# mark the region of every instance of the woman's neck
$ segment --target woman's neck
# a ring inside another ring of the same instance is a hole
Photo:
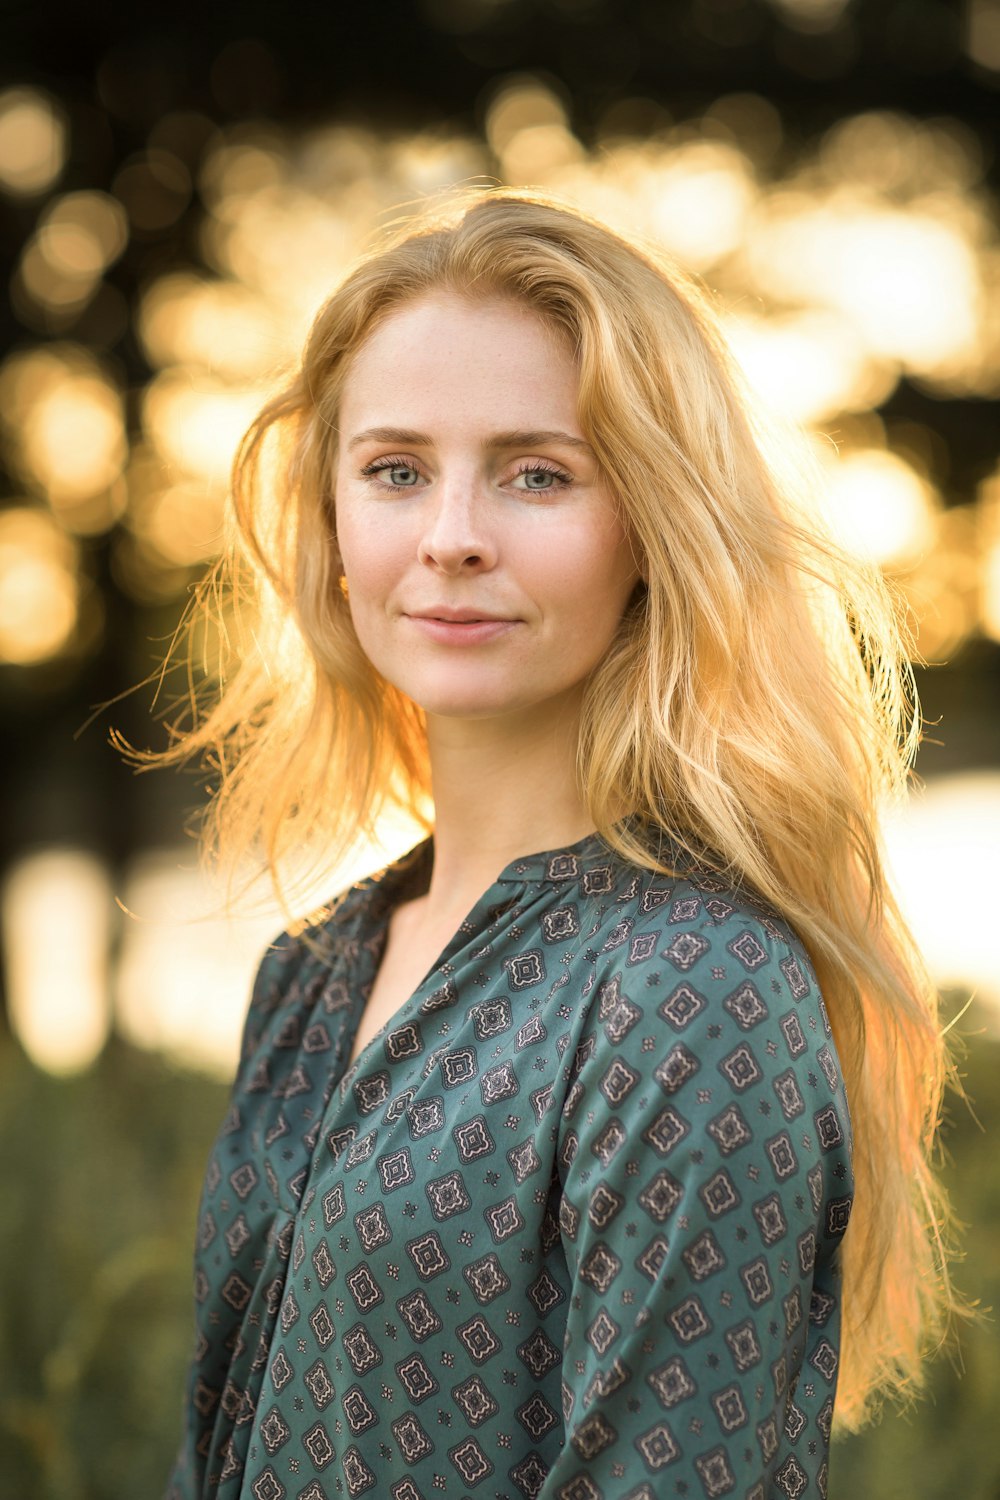
[[[569,845],[584,837],[593,828],[577,783],[576,759],[580,703],[555,704],[517,719],[459,720],[429,719],[428,732],[435,810],[434,866],[426,902],[429,910],[450,913],[460,907],[459,921],[508,863],[524,854]]]

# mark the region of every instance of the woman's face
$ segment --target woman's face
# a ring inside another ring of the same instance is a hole
[[[336,500],[336,526],[354,625],[362,647],[378,672],[433,716],[481,718],[539,713],[578,701],[585,679],[606,653],[639,575],[629,543],[577,419],[578,378],[573,356],[564,341],[535,312],[511,300],[472,301],[441,291],[406,304],[387,319],[357,352],[347,374],[340,408]]]

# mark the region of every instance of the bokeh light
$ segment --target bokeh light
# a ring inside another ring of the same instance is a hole
[[[966,34],[965,43],[967,53],[973,62],[991,72],[1000,72],[1000,5],[997,0],[967,0],[965,11]]]
[[[729,316],[725,325],[729,343],[755,393],[774,411],[790,421],[816,425],[845,412],[868,411],[890,395],[898,380],[895,366],[872,356],[857,328],[828,310],[808,309],[755,317],[745,314]]]
[[[140,1046],[162,1050],[178,1062],[221,1074],[231,1073],[235,1065],[238,1040],[254,970],[262,950],[282,925],[271,907],[250,917],[228,918],[221,910],[220,894],[209,889],[203,877],[171,851],[149,851],[129,869],[122,899],[126,912],[121,959],[115,977],[115,1021],[124,1037]]]
[[[935,981],[940,988],[969,989],[982,1003],[981,1014],[987,1017],[993,1034],[1000,1036],[1000,947],[996,940],[996,862],[1000,839],[1000,772],[983,770],[942,777],[914,794],[885,820],[890,875],[908,921],[918,938]],[[963,919],[957,924],[950,903],[942,901],[940,882],[928,876],[928,871],[962,871]]]
[[[821,199],[801,191],[778,194],[760,210],[757,224],[746,245],[747,264],[754,286],[777,303],[826,306],[852,322],[874,355],[898,361],[903,370],[932,376],[939,371],[946,373],[975,357],[982,295],[977,260],[954,205],[947,201],[900,209],[845,188]]]
[[[262,398],[259,390],[234,389],[207,372],[171,368],[155,377],[147,387],[144,398],[144,425],[158,452],[185,475],[201,477],[224,484],[228,477],[238,443],[260,405]]]
[[[138,323],[144,349],[153,367],[198,366],[231,380],[253,379],[271,371],[290,354],[277,310],[263,295],[235,282],[212,281],[201,275],[185,272],[168,275],[155,282],[141,301]]]
[[[10,506],[0,512],[0,661],[26,667],[51,659],[69,645],[78,621],[79,597],[78,548],[48,514],[23,506]]]
[[[91,299],[105,270],[123,253],[128,235],[124,211],[114,198],[99,192],[81,191],[63,195],[52,202],[41,217],[35,234],[28,240],[21,257],[14,288],[15,299],[24,294],[41,309],[55,315],[74,315]]]
[[[316,310],[380,225],[453,184],[495,180],[541,186],[658,244],[706,281],[749,384],[779,419],[811,427],[822,459],[814,503],[842,544],[885,569],[906,599],[924,660],[947,661],[979,631],[1000,641],[1000,479],[957,505],[935,432],[881,415],[904,381],[932,396],[988,396],[1000,389],[1000,245],[981,144],[961,123],[874,109],[841,119],[806,148],[790,137],[774,104],[756,94],[734,93],[710,101],[701,117],[678,121],[652,99],[619,99],[589,143],[574,134],[569,97],[551,75],[501,76],[482,101],[483,139],[442,127],[396,136],[344,122],[295,131],[264,122],[219,127],[205,115],[168,111],[109,179],[112,191],[55,189],[66,146],[61,117],[37,89],[0,94],[0,183],[17,192],[50,192],[26,236],[11,288],[25,327],[61,338],[15,350],[0,368],[0,411],[10,469],[33,500],[12,502],[0,516],[0,658],[26,667],[75,650],[92,603],[79,540],[110,534],[110,566],[117,588],[142,606],[174,605],[222,548],[226,489],[233,455],[247,424],[296,358]],[[227,994],[205,1046],[230,1063],[235,1019],[245,1006],[246,962],[225,980],[234,952],[255,954],[263,929],[236,939],[192,920],[211,902],[174,855],[158,855],[129,873],[126,902],[140,914],[128,927],[118,1001],[128,1035],[184,1056],[199,978],[172,955],[185,951]],[[86,349],[76,324],[116,295],[115,262],[184,222],[192,230],[193,260],[138,279],[129,313],[150,374],[129,402],[130,432],[119,370]],[[49,130],[44,186],[13,188],[3,126],[15,106],[40,142]],[[817,38],[851,22],[841,0],[772,0],[783,27]],[[160,900],[179,914],[171,939],[146,918]],[[156,972],[163,984],[144,1006],[139,979]],[[217,647],[208,639],[201,668],[210,676]]]
[[[43,192],[53,184],[63,170],[67,144],[67,133],[62,111],[50,97],[37,88],[13,87],[0,93],[0,188],[13,195],[31,196]]]
[[[120,478],[128,452],[121,395],[101,365],[85,350],[71,345],[51,345],[10,356],[0,369],[0,397],[3,422],[8,431],[11,453],[19,474],[47,500],[68,530],[83,534],[96,534],[109,528],[123,512],[125,500]]]
[[[981,615],[984,631],[994,640],[1000,642],[1000,465],[980,488],[978,514],[977,550],[981,561]]]
[[[938,501],[928,482],[901,457],[890,452],[870,449],[845,453],[831,469],[825,499],[830,527],[841,545],[870,561],[886,566],[899,565],[922,554],[934,538],[934,515]]]
[[[41,1067],[56,1075],[77,1072],[91,1063],[102,1047],[109,1031],[108,964],[114,908],[108,876],[100,861],[84,850],[66,848],[37,851],[21,858],[6,878],[0,900],[7,992],[12,1023],[28,1055]]]
[[[252,979],[263,949],[290,921],[270,892],[260,892],[235,915],[226,911],[221,891],[190,859],[190,851],[151,850],[130,865],[121,898],[126,914],[121,957],[114,983],[115,1020],[123,1035],[141,1047],[163,1051],[174,1060],[226,1078],[232,1076]],[[396,812],[382,818],[376,837],[358,846],[331,879],[325,876],[320,887],[307,892],[306,903],[329,900],[333,889],[345,887],[403,853],[422,836],[414,820]]]
[[[493,161],[475,141],[438,134],[391,140],[359,127],[337,126],[294,137],[268,125],[220,133],[205,153],[198,180],[208,210],[202,240],[214,276],[174,272],[154,282],[144,293],[138,325],[148,357],[160,371],[145,393],[146,440],[165,465],[157,494],[182,486],[158,511],[146,505],[136,529],[166,558],[152,515],[195,514],[190,481],[221,488],[236,439],[267,385],[294,356],[313,313],[366,240],[372,226],[401,200],[492,169],[503,181],[534,181],[665,246],[681,263],[710,276],[734,347],[751,384],[780,417],[834,431],[841,452],[829,469],[831,519],[844,544],[893,571],[899,584],[934,614],[925,638],[953,650],[980,624],[952,541],[932,567],[946,501],[909,453],[840,436],[850,417],[876,411],[906,376],[942,392],[984,390],[1000,380],[1000,322],[994,339],[984,314],[1000,260],[989,202],[976,192],[983,166],[973,137],[953,121],[923,122],[882,110],[843,119],[777,178],[772,170],[782,126],[771,105],[751,94],[721,98],[698,123],[669,124],[639,140],[621,132],[627,110],[590,150],[572,135],[566,103],[550,79],[524,74],[504,78],[485,105],[485,137]],[[207,555],[194,543],[177,549],[173,561]]]
[[[271,638],[208,573],[233,523],[226,506],[231,458],[248,419],[289,378],[319,305],[379,233],[452,185],[535,185],[659,246],[701,280],[722,321],[803,514],[885,572],[911,635],[926,726],[913,791],[887,818],[892,880],[951,1017],[976,993],[957,1025],[959,1066],[984,1131],[954,1096],[945,1109],[946,1176],[967,1254],[954,1279],[978,1306],[996,1306],[996,1056],[1000,1042],[1000,964],[993,911],[1000,808],[995,702],[1000,631],[1000,473],[990,421],[1000,389],[1000,234],[995,121],[1000,62],[1000,0],[689,0],[544,0],[421,0],[395,11],[390,48],[378,5],[296,26],[274,7],[160,16],[15,10],[0,85],[0,192],[7,242],[7,336],[0,354],[0,686],[6,694],[7,861],[0,878],[8,1035],[4,1073],[8,1154],[17,1162],[0,1220],[0,1258],[12,1289],[0,1341],[13,1352],[0,1387],[4,1483],[10,1494],[125,1497],[161,1492],[178,1433],[174,1401],[190,1351],[190,1227],[205,1158],[234,1068],[254,971],[269,939],[289,922],[265,879],[227,894],[199,865],[184,821],[219,774],[135,776],[104,739],[113,724],[137,746],[165,744],[164,720]],[[999,1465],[991,1437],[1000,1355],[989,1319],[961,1325],[961,1381],[938,1359],[918,1424],[887,1414],[871,1435],[836,1444],[832,1495],[995,1495]],[[381,840],[313,886],[301,870],[288,890],[296,914],[416,843],[420,828],[381,825]],[[157,675],[187,603],[207,598],[176,673]],[[299,641],[294,621],[269,647],[268,668],[279,682]],[[261,493],[272,494],[277,441],[263,449]],[[962,897],[942,889],[958,871]]]

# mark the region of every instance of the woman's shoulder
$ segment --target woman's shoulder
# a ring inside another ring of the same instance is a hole
[[[738,876],[720,873],[687,857],[678,857],[669,872],[656,872],[613,854],[606,863],[606,871],[583,870],[583,890],[594,884],[595,873],[606,874],[606,887],[611,898],[603,914],[606,948],[628,946],[631,962],[642,962],[656,951],[681,973],[694,966],[709,950],[724,951],[751,973],[770,960],[782,961],[796,989],[816,985],[807,950],[789,922],[777,909]]]
[[[783,1058],[783,1066],[835,1061],[832,1031],[817,978],[806,947],[786,918],[745,884],[692,863],[669,874],[654,873],[621,860],[616,862],[612,898],[592,939],[597,963],[591,1029],[615,1048],[628,1048],[626,1037],[657,1049],[679,1042],[725,1057],[760,1052],[764,1066]]]

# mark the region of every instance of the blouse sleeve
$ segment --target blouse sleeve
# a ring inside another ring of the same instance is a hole
[[[769,919],[732,919],[670,934],[656,944],[636,933],[593,999],[560,1125],[561,1229],[572,1286],[563,1361],[564,1444],[550,1492],[599,1500],[658,1500],[662,1496],[761,1496],[781,1493],[789,1423],[818,1421],[828,1437],[835,1375],[836,1246],[850,1207],[849,1123],[826,1013],[804,952],[787,931]],[[791,1459],[792,1495],[819,1447],[808,1435]],[[804,1397],[793,1399],[805,1362]]]

